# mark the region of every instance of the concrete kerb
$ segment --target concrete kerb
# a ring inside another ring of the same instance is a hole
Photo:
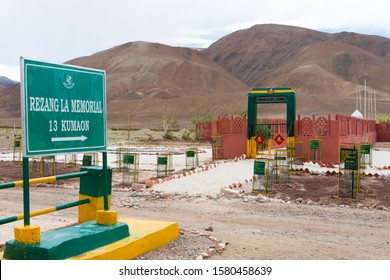
[[[216,163],[207,164],[190,171],[186,170],[180,172],[170,176],[164,178],[154,179],[149,179],[146,183],[146,187],[150,188],[154,185],[163,183],[167,181],[184,178],[191,175],[211,170],[217,168],[221,166],[225,163],[242,161],[246,159],[245,155],[241,156],[231,160],[227,160]],[[339,173],[338,165],[307,162],[304,162],[301,168],[294,168],[293,171],[302,172],[310,174],[323,174],[328,176],[333,175],[337,176]],[[250,184],[253,182],[253,177],[251,176],[241,180],[232,182],[220,187],[219,193],[227,195],[231,194],[234,195],[252,188]],[[366,176],[370,177],[374,176],[377,177],[390,176],[390,171],[386,166],[379,168],[372,168],[368,170],[364,170],[362,176]]]

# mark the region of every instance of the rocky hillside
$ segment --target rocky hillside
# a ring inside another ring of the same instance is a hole
[[[20,126],[20,92],[19,83],[12,87],[6,88],[7,87],[0,88],[0,125],[13,126],[13,125]]]
[[[0,76],[0,88],[9,88],[17,84],[17,82],[10,79],[6,77],[2,76]]]
[[[202,52],[250,87],[286,86],[294,88],[298,93],[298,108],[301,112],[312,113],[341,112],[347,114],[353,111],[355,92],[362,89],[365,80],[369,90],[374,91],[378,94],[378,110],[382,112],[389,111],[387,102],[390,98],[390,39],[382,37],[343,32],[335,34],[331,34],[303,28],[270,24],[254,26],[248,29],[238,31],[230,34],[216,42],[207,49]]]
[[[158,125],[164,116],[171,116],[188,123],[192,118],[209,114],[225,114],[238,109],[244,110],[245,104],[245,96],[249,87],[198,51],[193,49],[168,46],[154,43],[140,42],[131,42],[85,57],[77,58],[66,63],[70,64],[101,69],[106,69],[107,79],[108,118],[111,125],[124,125],[130,121],[135,125]]]

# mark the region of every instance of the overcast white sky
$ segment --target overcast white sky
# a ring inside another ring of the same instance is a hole
[[[258,24],[268,23],[283,24],[304,27],[321,31],[332,32],[349,31],[358,33],[378,35],[390,38],[389,0],[352,1],[348,0],[328,0],[324,1],[304,0],[289,1],[285,0],[163,0],[108,0],[0,0],[0,74],[19,81],[19,57],[23,56],[28,58],[50,62],[61,63],[74,58],[87,55],[131,41],[145,41],[162,43],[173,46],[196,47],[207,47],[212,43],[231,32]]]

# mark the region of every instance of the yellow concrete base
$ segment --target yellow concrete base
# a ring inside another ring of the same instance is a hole
[[[141,255],[154,250],[167,244],[177,238],[180,234],[179,227],[177,222],[149,221],[125,218],[119,219],[119,221],[129,225],[130,236],[112,244],[105,246],[99,248],[81,255],[69,258],[73,260],[127,260],[134,259]]]
[[[168,244],[180,235],[179,227],[177,222],[152,221],[123,218],[118,220],[129,225],[130,236],[108,245],[96,249],[80,255],[68,258],[72,260],[130,260]],[[0,260],[4,259],[3,256],[4,252],[0,252]]]
[[[255,137],[250,138],[252,139],[247,140],[247,158],[249,158],[256,159],[257,155],[257,145],[255,139]]]
[[[14,229],[14,240],[17,242],[34,245],[40,242],[40,227],[35,225],[28,225],[26,226],[15,226]]]
[[[110,210],[105,211],[103,210],[99,210],[98,212],[97,210],[96,222],[97,224],[104,225],[113,225],[117,223],[117,220],[118,216],[116,211]]]
[[[87,222],[89,221],[96,220],[97,211],[102,210],[104,210],[104,198],[103,196],[99,197],[94,197],[81,194],[79,194],[79,200],[88,199],[90,200],[90,203],[84,204],[78,206],[79,211],[78,212],[78,222],[81,223]],[[108,204],[110,207],[111,203],[111,195],[108,195]]]

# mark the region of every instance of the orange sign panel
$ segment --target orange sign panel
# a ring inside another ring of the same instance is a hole
[[[285,139],[279,134],[274,138],[274,141],[279,145],[284,142]]]
[[[261,145],[265,140],[260,134],[255,137],[255,141],[256,141],[258,145]]]

